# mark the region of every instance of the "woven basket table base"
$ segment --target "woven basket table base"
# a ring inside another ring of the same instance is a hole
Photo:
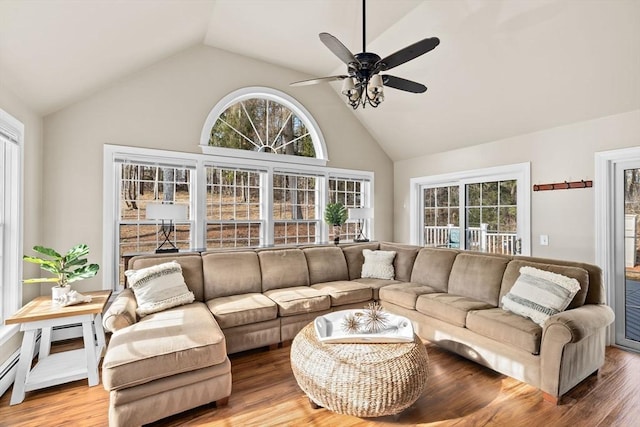
[[[293,372],[298,384],[312,402],[337,413],[363,417],[376,417],[397,414],[412,405],[421,395],[426,385],[428,376],[428,358],[425,346],[416,335],[413,343],[373,344],[323,344],[317,338],[313,322],[301,330],[292,342],[290,359]]]

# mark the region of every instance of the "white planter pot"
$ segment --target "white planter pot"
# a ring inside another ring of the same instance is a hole
[[[52,287],[52,303],[56,305],[56,298],[57,298],[70,292],[71,288],[70,286],[65,286],[63,287],[59,286],[56,286]]]

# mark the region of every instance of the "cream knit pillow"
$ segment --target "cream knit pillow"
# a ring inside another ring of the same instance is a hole
[[[396,251],[379,251],[381,250],[374,251],[367,249],[363,249],[364,263],[362,267],[361,278],[375,278],[380,279],[393,280],[395,275],[393,261],[396,255]]]

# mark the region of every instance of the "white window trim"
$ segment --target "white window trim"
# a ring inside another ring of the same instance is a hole
[[[203,153],[220,157],[229,157],[236,158],[240,156],[247,159],[266,160],[275,162],[322,166],[326,165],[328,161],[328,153],[323,136],[317,123],[303,105],[286,93],[267,87],[245,87],[230,93],[220,100],[213,108],[208,115],[202,130],[200,141],[200,145]],[[305,125],[311,136],[314,147],[316,158],[268,153],[261,153],[245,150],[209,146],[210,133],[218,118],[227,108],[236,103],[251,98],[267,99],[284,105],[292,111]]]
[[[0,242],[3,246],[1,250],[5,255],[3,259],[4,264],[2,282],[2,316],[6,317],[12,314],[22,306],[22,279],[23,227],[23,191],[24,149],[24,125],[18,120],[0,108],[0,125],[7,134],[11,135],[15,147],[4,160],[10,162],[10,167],[2,173],[9,171],[12,172],[11,187],[4,189],[6,195],[16,202],[11,205],[12,209],[3,213],[5,224],[10,225],[4,232],[4,237]],[[0,319],[0,346],[18,332],[18,325],[4,326],[4,319]]]
[[[520,238],[522,239],[521,246],[522,255],[529,255],[531,251],[531,231],[530,226],[531,218],[531,195],[530,162],[472,170],[429,176],[418,177],[410,179],[410,242],[415,245],[422,245],[424,237],[421,229],[423,221],[422,202],[422,188],[469,184],[482,181],[492,181],[518,179],[518,190],[517,201],[518,207],[523,206],[518,209],[518,225]],[[464,215],[460,214],[460,228],[465,229]],[[460,205],[462,209],[465,194],[460,194]]]
[[[273,173],[295,173],[318,176],[318,210],[326,206],[328,190],[327,182],[330,177],[362,179],[368,182],[365,191],[365,207],[373,207],[374,173],[370,171],[362,171],[303,164],[299,165],[278,163],[267,160],[250,159],[244,158],[245,150],[232,150],[244,157],[221,157],[204,154],[182,152],[105,144],[103,150],[103,258],[102,279],[103,289],[117,290],[118,278],[117,270],[119,249],[116,244],[118,240],[116,224],[118,219],[119,177],[115,172],[114,163],[120,159],[124,158],[146,162],[153,161],[169,165],[173,164],[177,165],[194,164],[196,169],[195,187],[192,191],[193,202],[192,217],[194,234],[193,248],[202,248],[206,247],[205,238],[206,216],[205,208],[206,188],[205,165],[210,166],[214,165],[223,168],[255,169],[263,172],[264,179],[269,180],[269,185],[264,186],[262,195],[264,220],[268,223],[263,232],[264,244],[269,246],[273,241],[273,214],[270,208],[273,204],[272,191]],[[328,239],[329,229],[322,219],[322,212],[318,212],[321,240]],[[373,240],[373,226],[368,237]]]

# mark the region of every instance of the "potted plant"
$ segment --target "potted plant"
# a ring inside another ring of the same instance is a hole
[[[342,203],[328,203],[325,209],[324,216],[325,221],[329,224],[333,226],[334,242],[336,245],[339,244],[341,228],[348,218],[348,212]]]
[[[54,274],[56,277],[46,277],[29,279],[23,280],[23,283],[38,283],[43,282],[58,283],[52,289],[52,300],[70,291],[69,283],[93,277],[97,274],[99,268],[99,264],[87,264],[87,258],[82,258],[89,254],[89,247],[85,244],[78,244],[70,249],[64,256],[52,249],[41,246],[33,246],[34,251],[46,256],[46,257],[24,255],[23,260],[31,263],[38,264],[41,269]]]

